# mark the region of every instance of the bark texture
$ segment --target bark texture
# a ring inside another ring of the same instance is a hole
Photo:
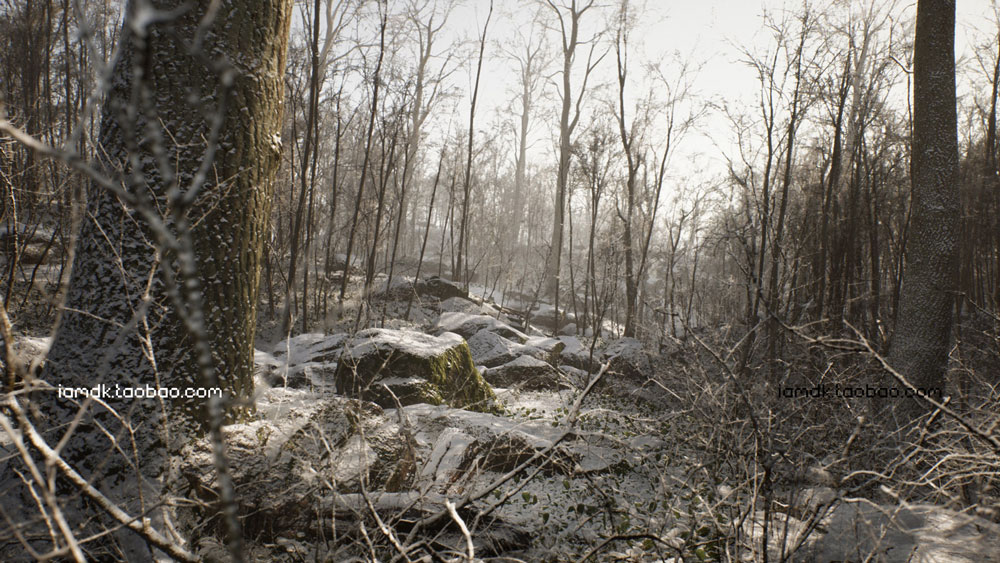
[[[153,2],[160,12],[136,14],[133,6],[123,31],[112,87],[106,99],[101,130],[102,172],[130,196],[123,199],[100,186],[88,193],[88,216],[79,236],[66,311],[47,363],[46,376],[51,383],[79,386],[116,383],[130,376],[139,384],[184,387],[203,385],[189,327],[200,317],[189,297],[203,302],[203,327],[209,338],[213,364],[220,383],[234,398],[252,394],[253,340],[262,245],[273,192],[272,179],[279,163],[284,61],[291,2],[284,0],[222,2],[213,18],[201,7],[180,1]],[[197,274],[188,278],[178,254],[193,250]],[[176,405],[196,414],[201,405]]]
[[[890,358],[890,363],[918,388],[940,388],[943,394],[951,340],[953,304],[957,281],[957,243],[959,232],[958,150],[954,50],[955,0],[919,0],[918,5],[914,60],[914,109],[912,151],[912,187],[910,239],[907,246],[905,270]],[[928,404],[923,401],[907,400],[898,403],[899,422],[904,423],[927,411]]]

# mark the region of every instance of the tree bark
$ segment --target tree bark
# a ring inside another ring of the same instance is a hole
[[[213,15],[206,6],[174,0],[141,7],[130,2],[101,122],[99,161],[93,166],[105,179],[91,181],[87,217],[79,233],[67,302],[42,377],[54,387],[160,390],[178,389],[181,398],[131,400],[104,395],[105,406],[93,402],[61,452],[89,478],[105,474],[101,487],[123,493],[125,499],[138,503],[137,490],[151,491],[168,477],[167,457],[201,433],[210,432],[217,449],[220,497],[228,511],[232,495],[220,447],[223,412],[233,416],[248,408],[253,391],[253,342],[256,325],[260,269],[273,192],[272,180],[279,164],[284,64],[292,2],[288,0],[270,1],[239,0],[218,5]],[[63,424],[78,413],[74,402],[39,391],[40,429],[51,428],[47,440],[63,439]],[[222,389],[224,398],[183,398],[183,390]],[[226,519],[231,540],[239,531],[233,510]],[[125,452],[133,470],[115,452]]]
[[[954,291],[957,281],[957,238],[959,231],[958,151],[954,48],[955,0],[918,0],[914,61],[914,113],[912,151],[912,216],[900,302],[889,362],[917,388],[940,388],[943,396],[951,337]],[[907,423],[928,410],[927,402],[912,399],[898,402],[897,423]]]
[[[126,24],[101,127],[102,159],[99,166],[120,193],[96,186],[91,187],[86,221],[79,236],[67,305],[45,369],[48,380],[69,386],[93,386],[96,382],[118,383],[121,378],[168,387],[207,387],[210,374],[232,399],[249,397],[253,391],[253,346],[260,264],[273,192],[272,179],[279,163],[284,61],[291,3],[243,1],[221,8],[207,29],[200,28],[204,10],[188,10],[173,19],[152,23],[139,35]],[[202,399],[173,405],[202,424],[207,423]],[[208,341],[204,351],[192,341],[202,329]],[[184,6],[183,2],[162,2],[158,8],[169,11]],[[146,358],[146,351],[155,353],[155,366]],[[152,350],[141,341],[148,334]]]

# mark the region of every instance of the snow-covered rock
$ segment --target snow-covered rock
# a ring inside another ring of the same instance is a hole
[[[468,292],[456,283],[436,276],[432,276],[418,281],[415,285],[415,289],[418,295],[432,297],[443,300],[453,297],[468,297]]]
[[[338,393],[369,400],[386,407],[419,403],[446,404],[460,408],[488,411],[496,409],[496,397],[476,368],[465,340],[451,332],[437,337],[410,330],[369,329],[360,332],[348,342],[336,373],[336,384]]]
[[[553,365],[558,365],[561,352],[565,349],[566,345],[561,339],[543,336],[533,336],[523,343],[526,347],[542,351],[546,357],[540,358]],[[537,357],[536,353],[531,355]]]
[[[320,399],[312,395],[301,401],[294,399],[301,391],[277,390],[281,398],[269,397],[276,402],[293,400],[295,408],[282,411],[278,417],[266,407],[261,419],[224,426],[230,472],[240,500],[241,520],[248,535],[264,543],[284,534],[322,537],[323,527],[329,525],[332,514],[323,514],[324,499],[340,494],[359,492],[363,483],[372,489],[384,488],[404,467],[411,444],[401,437],[402,429],[375,404],[333,396]],[[195,521],[212,516],[217,497],[216,473],[209,438],[202,438],[187,447],[181,462],[179,486],[188,499],[200,500],[205,504],[187,503],[187,509],[196,512]]]
[[[530,323],[544,328],[549,332],[557,331],[570,324],[575,324],[575,317],[570,313],[563,311],[558,315],[558,328],[556,325],[556,309],[551,305],[546,303],[542,303],[533,308],[530,313]]]
[[[544,361],[524,354],[509,362],[497,367],[488,369],[483,373],[483,377],[491,384],[497,387],[515,387],[522,389],[540,390],[545,389],[557,389],[568,386],[568,382],[563,381],[560,372]]]
[[[601,356],[601,349],[595,349],[595,354],[594,361],[591,362],[589,346],[585,346],[576,336],[560,336],[559,339],[565,346],[560,353],[560,359],[561,363],[571,366],[577,369],[589,372],[595,371]]]
[[[438,306],[441,313],[451,312],[462,313],[477,315],[484,315],[496,318],[499,316],[502,322],[509,324],[505,317],[492,305],[485,302],[481,304],[467,298],[459,297],[451,297],[440,302]]]
[[[506,363],[516,358],[519,354],[518,349],[522,346],[486,329],[480,331],[467,340],[472,357],[476,364],[488,367],[495,367]]]
[[[29,366],[35,362],[41,362],[47,353],[51,345],[52,338],[48,337],[14,336],[12,346],[18,360],[23,366]],[[5,363],[4,342],[2,337],[0,337],[0,374],[6,369]]]
[[[769,552],[779,558],[783,543],[786,550],[802,543],[793,560],[826,563],[842,561],[876,561],[888,563],[929,562],[967,563],[1000,561],[1000,525],[972,515],[958,512],[936,505],[920,504],[905,506],[889,506],[877,505],[865,499],[843,499],[826,509],[818,527],[814,530],[802,519],[781,513],[777,515],[770,528]],[[758,542],[763,536],[763,513],[758,513],[753,524],[748,520],[744,527]]]
[[[590,374],[585,370],[564,364],[558,366],[559,371],[563,373],[571,384],[575,385],[578,388],[584,388],[590,380]]]
[[[406,299],[414,295],[414,284],[412,278],[402,277],[394,277],[390,282],[387,276],[378,276],[374,281],[372,290],[372,294],[381,297],[389,299]]]
[[[341,334],[328,335],[320,333],[305,333],[281,341],[274,345],[271,353],[256,349],[254,360],[256,373],[267,385],[294,388],[301,388],[332,383],[337,369],[337,361],[342,352],[347,335]]]
[[[523,343],[529,338],[526,334],[491,316],[458,312],[444,312],[438,320],[433,329],[434,333],[453,332],[468,340],[478,333],[485,330],[499,335],[506,339]]]
[[[587,443],[574,434],[562,436],[565,431],[546,421],[525,422],[486,413],[478,413],[439,406],[422,404],[404,407],[400,413],[417,429],[416,439],[420,458],[427,460],[420,471],[422,478],[451,485],[475,464],[477,468],[504,473],[531,459],[531,465],[543,467],[544,473],[567,475],[606,471],[617,461],[607,449]],[[552,447],[559,438],[563,440],[548,455],[532,460],[533,456]],[[385,411],[389,417],[393,416],[395,411]]]
[[[342,350],[343,345],[347,338],[347,334],[337,334],[329,335],[321,333],[303,333],[278,342],[274,347],[272,353],[274,357],[283,360],[290,365],[300,364],[310,362],[317,362],[336,361]]]
[[[606,346],[602,354],[602,362],[610,362],[609,371],[631,379],[644,380],[652,374],[652,365],[649,355],[644,349],[641,343],[634,338],[624,337],[612,342]]]
[[[529,356],[553,366],[560,364],[560,352],[564,349],[564,344],[556,339],[545,337],[526,337],[524,344],[508,339],[489,328],[484,328],[471,337],[468,342],[474,361],[479,365],[494,368],[510,362],[522,356]]]

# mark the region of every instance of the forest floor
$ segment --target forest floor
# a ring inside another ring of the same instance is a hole
[[[601,374],[599,384],[586,391],[588,380],[597,377],[597,366],[588,374],[552,361],[564,373],[563,384],[544,389],[495,388],[504,406],[501,416],[421,404],[385,410],[383,415],[412,435],[417,478],[409,484],[410,490],[438,501],[477,498],[463,509],[478,556],[510,557],[528,561],[605,560],[638,561],[910,561],[991,561],[1000,548],[1000,527],[986,519],[941,505],[899,502],[873,485],[859,486],[845,475],[854,467],[839,467],[830,457],[845,441],[836,428],[793,428],[804,448],[800,453],[780,449],[768,458],[746,411],[707,345],[694,338],[671,342],[658,353],[642,352],[650,361],[639,370],[610,370]],[[455,314],[455,300],[428,299],[415,304],[409,321],[402,320],[405,302],[390,291],[371,301],[371,311],[380,326],[439,333],[444,315]],[[515,324],[497,305],[473,293],[460,310]],[[463,554],[463,539],[453,527],[438,530],[429,544],[456,558]],[[597,339],[595,357],[609,364],[616,339],[608,333]],[[507,481],[501,481],[520,462],[558,442],[560,446],[544,453],[551,462],[528,464]],[[850,465],[879,464],[876,443],[861,451]],[[480,466],[471,468],[462,461],[488,447],[495,454]],[[349,330],[350,314],[330,325],[327,331]],[[528,336],[552,331],[538,327],[521,327]],[[789,428],[775,429],[777,443]],[[837,417],[828,417],[831,426],[843,427]],[[835,441],[835,446],[822,446],[823,439]],[[581,337],[585,350],[592,342]]]
[[[810,414],[813,426],[784,413],[767,399],[736,387],[709,347],[715,335],[671,341],[659,351],[640,350],[608,333],[596,340],[563,335],[554,353],[550,329],[520,326],[497,305],[479,296],[417,299],[404,321],[412,278],[376,291],[359,317],[360,285],[353,283],[344,307],[328,313],[320,332],[280,335],[277,323],[263,315],[256,349],[258,419],[225,427],[252,557],[278,561],[415,560],[554,561],[1000,561],[1000,531],[995,513],[970,511],[944,501],[907,503],[876,484],[859,485],[858,474],[882,471],[880,446],[835,415]],[[358,325],[434,335],[484,326],[465,335],[477,363],[503,351],[505,364],[478,369],[489,379],[505,366],[529,358],[545,358],[542,385],[493,385],[500,409],[484,412],[420,403],[389,408],[339,397],[334,380],[344,347]],[[48,315],[41,309],[19,328],[16,348],[29,358],[42,358],[49,340],[42,328]],[[211,491],[214,475],[207,442],[196,447],[186,466]],[[590,370],[571,367],[592,345],[596,353]],[[207,558],[220,546],[205,538],[194,546]],[[508,348],[474,346],[484,334]],[[853,443],[859,452],[846,459],[832,455]],[[928,460],[900,461],[898,456],[885,463],[924,465]],[[626,370],[615,361],[631,354]],[[990,505],[988,488],[979,506]]]

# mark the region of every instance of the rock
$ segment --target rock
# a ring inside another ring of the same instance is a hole
[[[484,303],[480,304],[470,299],[462,297],[451,297],[440,302],[438,308],[442,313],[449,312],[463,313],[477,315],[484,315],[497,318],[499,312],[495,307],[488,303]],[[500,315],[500,320],[505,323],[510,324],[503,315]]]
[[[652,364],[648,354],[639,341],[633,338],[626,337],[617,340],[607,345],[602,354],[602,360],[610,363],[608,371],[630,379],[645,381],[652,373]]]
[[[41,363],[48,352],[52,339],[51,337],[14,336],[12,339],[12,347],[20,364],[27,367],[35,363]],[[0,373],[4,373],[6,369],[5,360],[6,355],[3,351],[4,343],[2,336],[0,336]]]
[[[338,393],[371,401],[386,407],[404,406],[419,403],[442,404],[482,411],[491,411],[497,408],[497,400],[490,387],[476,369],[466,343],[458,335],[447,333],[438,337],[407,330],[370,329],[360,332],[348,342],[335,378]]]
[[[522,344],[508,339],[488,328],[484,328],[471,337],[468,342],[473,359],[477,364],[492,368],[511,362],[520,356],[529,356],[553,366],[560,363],[560,353],[564,347],[563,343],[556,339],[545,337],[526,337],[526,343]]]
[[[578,329],[577,324],[572,322],[565,325],[559,329],[558,334],[562,336],[572,336],[576,334]]]
[[[396,472],[399,460],[403,459],[409,443],[399,436],[406,433],[374,404],[337,397],[318,400],[314,397],[277,416],[225,426],[224,431],[231,476],[240,502],[240,512],[245,532],[259,541],[269,541],[284,534],[292,536],[322,532],[321,525],[329,525],[329,518],[320,517],[326,524],[317,523],[318,495],[359,492],[363,483],[371,489],[382,488]],[[188,504],[186,510],[196,511],[195,523],[211,516],[217,499],[216,473],[209,438],[203,438],[186,447],[179,469],[181,480],[177,485],[180,495],[203,502]],[[299,392],[279,391],[285,395]]]
[[[446,428],[440,433],[435,442],[432,450],[420,473],[420,477],[425,481],[432,481],[439,484],[447,484],[453,482],[457,477],[466,458],[469,446],[475,441],[473,437],[460,430],[452,428]]]
[[[312,386],[332,383],[337,367],[337,361],[342,352],[346,334],[327,335],[320,333],[305,333],[281,341],[273,347],[273,353],[255,350],[255,374],[270,386],[294,388],[298,389]]]
[[[542,351],[542,358],[537,354],[529,352],[532,356],[539,358],[554,366],[560,363],[560,355],[567,345],[559,339],[550,337],[538,336],[534,337],[530,337],[524,343],[525,347],[532,349]]]
[[[295,365],[309,362],[320,363],[337,360],[342,352],[343,345],[347,338],[347,334],[337,334],[329,335],[321,333],[305,333],[280,341],[274,346],[272,354],[276,358],[284,360],[288,365]]]
[[[523,343],[529,338],[526,334],[491,316],[456,312],[444,312],[433,328],[434,333],[452,332],[458,334],[464,338],[469,339],[478,333],[485,330],[499,335],[506,339]]]
[[[511,432],[484,439],[479,439],[470,446],[460,469],[466,469],[479,457],[479,468],[500,473],[506,473],[529,461],[545,447],[539,447],[536,442],[523,434],[515,432]],[[547,456],[540,456],[532,465],[542,467],[544,473],[551,474],[572,475],[578,467],[578,457],[564,447],[557,447]]]
[[[468,298],[468,292],[459,285],[454,282],[436,276],[432,276],[419,281],[415,285],[415,290],[418,295],[432,297],[443,300],[453,297],[457,297]]]
[[[478,413],[454,409],[443,406],[415,405],[402,408],[403,413],[426,438],[428,434],[437,435],[431,441],[434,445],[431,454],[421,457],[429,461],[420,472],[427,480],[447,476],[449,482],[473,467],[499,472],[506,472],[527,461],[537,453],[549,448],[564,431],[546,422],[539,421],[525,422],[486,413]],[[568,441],[553,449],[550,455],[537,458],[531,465],[544,467],[545,473],[569,475],[580,471],[582,465],[595,465],[598,460],[591,460],[593,448],[574,445]]]
[[[595,372],[601,356],[601,349],[595,349],[594,361],[591,362],[589,346],[585,346],[579,339],[573,336],[560,336],[559,339],[565,346],[560,353],[560,362],[578,369],[588,372]]]
[[[549,332],[557,331],[571,324],[575,324],[575,317],[570,313],[564,311],[559,314],[559,327],[556,326],[556,311],[550,304],[541,304],[531,310],[529,323],[545,328]]]
[[[274,375],[273,382],[268,383],[273,386],[281,386],[296,389],[308,388],[314,386],[333,383],[338,363],[333,361],[324,363],[318,362],[312,362],[279,369]]]
[[[468,345],[473,359],[477,365],[482,365],[486,367],[496,367],[511,361],[517,357],[520,345],[488,330],[481,330],[468,339]]]
[[[488,414],[448,408],[444,406],[414,405],[402,409],[403,416],[412,422],[417,431],[416,442],[424,444],[420,458],[429,460],[421,473],[422,479],[415,488],[422,489],[433,484],[460,488],[466,473],[483,469],[499,472],[509,471],[538,453],[547,449],[562,436],[564,440],[550,453],[532,461],[531,465],[542,466],[545,473],[571,475],[608,473],[624,461],[621,445],[598,433],[566,433],[565,429],[552,426],[551,422],[540,420],[526,421]],[[432,444],[433,451],[425,453]]]
[[[860,498],[857,502],[845,502],[837,505],[819,527],[826,532],[815,539],[798,555],[797,560],[822,562],[876,560],[890,563],[914,561],[983,562],[1000,562],[1000,526],[984,519],[933,505],[912,505],[907,507],[877,506]]]
[[[486,370],[483,375],[485,379],[493,385],[499,387],[517,387],[521,389],[535,390],[548,389],[558,389],[569,385],[563,381],[560,372],[547,363],[531,356],[524,355],[500,366]]]
[[[374,281],[374,286],[372,290],[372,295],[385,299],[395,300],[406,299],[416,294],[413,279],[404,277],[395,277],[389,284],[387,276],[383,275],[378,275]]]
[[[562,364],[564,365],[559,365],[557,369],[563,373],[572,384],[581,389],[586,386],[590,379],[590,372],[568,365]]]

